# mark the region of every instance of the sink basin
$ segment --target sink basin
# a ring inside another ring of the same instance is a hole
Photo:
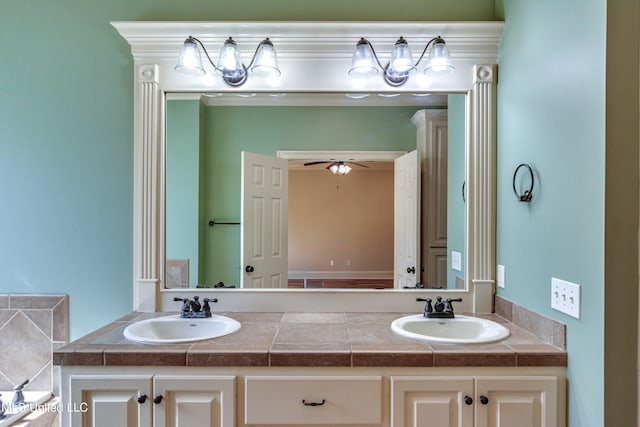
[[[487,319],[458,315],[454,318],[446,319],[439,319],[425,318],[422,314],[406,316],[395,320],[391,323],[391,329],[396,333],[402,336],[422,340],[449,343],[485,343],[499,341],[508,337],[511,334],[507,328],[497,323]]]
[[[242,326],[239,322],[235,320],[224,316],[214,315],[208,318],[196,318],[188,319],[182,318],[178,315],[172,315],[147,319],[136,322],[126,327],[124,331],[125,338],[132,341],[151,344],[158,344],[179,343],[203,340],[215,338],[229,334],[238,330]]]

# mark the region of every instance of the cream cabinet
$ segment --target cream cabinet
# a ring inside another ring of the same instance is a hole
[[[494,368],[472,367],[461,368],[309,367],[103,367],[74,366],[61,368],[61,389],[63,402],[62,427],[201,427],[210,426],[233,427],[299,426],[318,427],[415,427],[422,426],[457,427],[565,427],[566,376],[562,367]]]
[[[246,376],[245,381],[245,425],[293,425],[297,426],[312,425],[356,425],[379,426],[383,423],[382,410],[382,376],[309,376]]]
[[[558,407],[558,378],[554,376],[513,376],[477,377],[391,376],[391,427],[414,427],[430,425],[445,427],[559,427],[565,424],[563,413]]]
[[[63,411],[63,425],[89,427],[111,427],[115,426],[128,427],[185,427],[202,426],[223,427],[235,425],[235,376],[144,375],[72,375],[69,380],[71,391],[69,405],[73,410]],[[69,422],[64,421],[68,416]]]

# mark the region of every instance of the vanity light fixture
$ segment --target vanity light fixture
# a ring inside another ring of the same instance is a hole
[[[449,51],[444,40],[439,36],[433,38],[426,44],[418,61],[414,63],[409,46],[406,40],[401,36],[396,42],[389,62],[383,66],[370,42],[362,37],[357,43],[352,59],[352,65],[348,72],[352,78],[367,78],[377,75],[380,69],[383,70],[383,77],[386,83],[395,87],[401,86],[406,83],[410,74],[414,73],[428,50],[428,54],[424,74],[441,75],[453,72],[455,68],[451,60]]]
[[[216,66],[202,42],[197,38],[189,36],[184,42],[179,54],[178,60],[175,70],[187,74],[201,76],[205,74],[203,66],[199,46],[203,50],[207,59],[217,72],[221,74],[224,81],[230,86],[236,87],[245,83],[249,71],[270,78],[277,77],[281,74],[278,64],[277,55],[273,44],[268,37],[259,44],[248,67],[243,64],[238,51],[236,43],[230,36],[225,42],[222,48]]]

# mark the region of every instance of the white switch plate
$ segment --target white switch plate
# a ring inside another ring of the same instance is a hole
[[[555,278],[552,278],[551,283],[551,307],[566,314],[579,319],[580,317],[580,285]]]
[[[501,288],[505,288],[505,266],[503,265],[498,265],[497,268],[497,286]]]
[[[462,269],[461,252],[453,251],[451,253],[451,268],[454,270],[459,271],[463,270]]]

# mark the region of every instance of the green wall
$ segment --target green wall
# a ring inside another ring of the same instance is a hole
[[[638,2],[591,0],[541,0],[537,1],[505,0],[497,5],[506,22],[499,54],[497,192],[497,262],[506,267],[506,288],[498,290],[498,294],[528,308],[566,323],[568,355],[568,409],[570,426],[635,425],[637,405],[637,283],[638,125]],[[622,44],[628,56],[623,68],[629,70],[620,86],[629,89],[616,91],[617,100],[626,99],[627,110],[613,110],[605,96],[611,88],[604,75],[619,79],[619,69],[607,65],[612,51],[605,51],[605,42],[610,32],[606,20],[615,2],[619,14],[628,16],[635,31],[630,31],[631,39],[615,38],[613,44]],[[550,283],[552,276],[581,284],[581,319],[575,319],[550,308]],[[512,190],[512,177],[517,164],[527,162],[534,168],[536,184],[531,204],[518,202]],[[605,117],[635,115],[635,119],[613,125],[628,126],[626,138],[614,140],[608,136],[612,130]],[[611,195],[621,192],[622,185],[627,199]],[[610,156],[616,156],[616,163],[607,160]]]
[[[200,103],[196,101],[167,101],[166,110],[166,221],[166,240],[171,243],[166,245],[166,259],[189,259],[189,286],[194,288],[198,284],[200,219],[199,213],[200,193]]]
[[[451,289],[456,287],[456,276],[464,278],[465,264],[465,237],[466,233],[465,214],[465,201],[462,195],[462,186],[465,181],[466,165],[465,124],[466,97],[462,95],[448,95],[448,148],[447,206],[447,287]],[[462,271],[458,271],[451,268],[451,251],[456,251],[462,253]]]
[[[117,20],[409,20],[494,20],[494,0],[464,0],[436,1],[400,0],[393,2],[379,0],[325,1],[272,0],[268,2],[245,0],[188,0],[180,2],[161,0],[90,2],[77,0],[49,1],[4,1],[0,7],[0,55],[6,64],[0,68],[0,184],[0,293],[65,293],[70,295],[71,338],[76,338],[131,311],[133,272],[132,230],[133,190],[133,62],[128,45],[108,23]]]

